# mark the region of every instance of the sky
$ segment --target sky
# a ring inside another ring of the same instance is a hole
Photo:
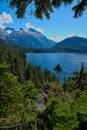
[[[54,9],[54,12],[49,16],[52,17],[48,20],[44,15],[43,20],[37,19],[34,15],[30,15],[29,10],[29,8],[27,8],[26,12],[25,17],[21,19],[17,18],[16,14],[15,13],[16,9],[15,8],[13,9],[9,7],[9,3],[6,2],[6,0],[0,0],[0,28],[4,29],[4,28],[8,27],[17,28],[15,29],[23,28],[25,30],[29,28],[32,28],[42,33],[47,37],[50,39],[54,40],[58,42],[66,38],[73,36],[77,36],[86,37],[87,39],[87,12],[86,10],[82,16],[83,17],[77,18],[73,18],[74,13],[71,9],[73,5],[74,4],[67,6],[62,6],[58,9]]]

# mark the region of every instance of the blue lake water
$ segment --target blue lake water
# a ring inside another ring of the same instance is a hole
[[[86,69],[87,67],[87,53],[28,53],[26,54],[27,56],[27,61],[31,63],[32,65],[37,66],[35,65],[40,65],[42,69],[48,68],[46,69],[50,70],[52,73],[56,73],[53,71],[53,69],[55,66],[55,64],[56,66],[59,62],[61,66],[62,66],[63,70],[61,73],[62,77],[62,79],[66,76],[70,76],[72,75],[74,70],[78,69],[79,70],[81,66],[82,61],[83,62]]]

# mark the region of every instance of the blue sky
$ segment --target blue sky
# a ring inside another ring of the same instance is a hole
[[[73,12],[71,9],[73,5],[74,4],[67,6],[63,6],[58,9],[55,9],[54,13],[51,14],[51,16],[50,20],[47,20],[44,16],[43,20],[38,19],[34,17],[35,16],[29,14],[29,9],[27,9],[25,17],[22,19],[18,19],[16,15],[15,14],[15,9],[11,9],[6,1],[7,0],[1,0],[4,2],[0,2],[0,28],[10,27],[17,28],[17,29],[20,28],[26,29],[29,28],[33,28],[41,32],[46,36],[51,39],[56,40],[54,41],[59,41],[65,38],[73,36],[80,36],[87,37],[87,10],[83,15],[83,16],[77,19],[73,18],[74,13]]]

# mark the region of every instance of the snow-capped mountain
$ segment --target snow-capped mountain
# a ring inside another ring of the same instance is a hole
[[[46,48],[49,48],[56,44],[56,42],[55,42],[51,40],[50,40],[41,33],[31,28],[27,30],[24,30],[21,28],[17,30],[17,29],[6,27],[8,28],[3,29],[5,30],[1,29],[0,30],[0,38],[1,38],[7,41],[7,42],[14,43],[23,47],[28,48],[44,48],[42,49]]]
[[[1,39],[5,39],[5,38],[8,34],[4,29],[0,29],[0,37]]]

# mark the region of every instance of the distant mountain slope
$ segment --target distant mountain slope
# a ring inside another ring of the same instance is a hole
[[[10,43],[9,43],[6,41],[0,38],[0,47],[4,47],[13,49],[13,50],[26,52],[28,51],[24,48],[14,44]]]
[[[0,45],[2,46],[6,46],[8,43],[4,40],[0,38]]]
[[[71,37],[64,40],[58,43],[52,47],[49,49],[53,51],[64,52],[87,52],[87,38],[85,38],[74,36],[75,37]]]
[[[7,41],[8,42],[14,43],[20,46],[27,48],[41,48],[45,49],[43,48],[48,48],[53,46],[57,43],[55,42],[51,40],[50,40],[41,33],[36,31],[37,30],[32,29],[26,30],[26,31],[22,29],[16,30],[17,29],[7,27],[7,28],[3,30],[4,29],[0,29],[0,38],[1,38]]]

